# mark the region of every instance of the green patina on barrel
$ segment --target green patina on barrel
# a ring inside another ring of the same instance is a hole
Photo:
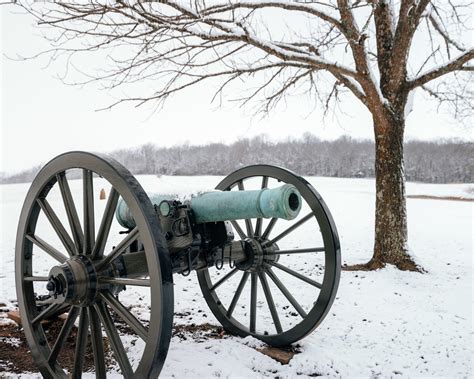
[[[115,214],[116,218],[120,225],[126,228],[131,229],[136,225],[129,208],[123,199],[120,196]],[[150,199],[153,205],[159,205],[162,201],[166,200],[170,201],[171,200],[177,199],[177,195],[157,194],[149,194]]]
[[[293,219],[298,215],[301,208],[301,196],[297,189],[292,185],[286,184],[276,188],[259,190],[239,191],[216,191],[201,193],[193,197],[185,203],[189,204],[194,213],[197,223],[201,223],[258,218],[281,218],[287,220]],[[116,213],[117,220],[124,227],[131,228],[136,226],[127,206],[124,201],[120,198]],[[177,197],[172,195],[150,194],[150,199],[153,204],[158,205],[164,200],[173,200]]]
[[[204,193],[191,199],[191,207],[198,223],[257,218],[279,218],[290,220],[297,216],[301,207],[301,197],[298,191],[293,185],[286,184],[278,188],[246,191],[217,191]]]

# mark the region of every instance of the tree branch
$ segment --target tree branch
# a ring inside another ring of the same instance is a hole
[[[424,85],[429,82],[442,76],[452,72],[459,71],[471,71],[473,66],[464,66],[464,64],[468,62],[472,59],[474,59],[474,49],[471,49],[455,58],[449,62],[441,66],[439,66],[428,71],[416,78],[407,82],[407,86],[410,90]]]
[[[394,17],[391,0],[380,0],[374,4],[374,16],[376,31],[377,59],[378,66],[381,78],[381,88],[382,92],[386,92],[390,79],[390,75],[391,57],[395,30],[394,29],[394,24],[395,22]]]
[[[151,100],[161,101],[171,94],[212,78],[221,79],[224,83],[215,95],[220,95],[222,88],[248,76],[252,77],[251,84],[245,86],[244,94],[236,99],[244,104],[258,95],[266,101],[268,109],[289,91],[309,82],[308,94],[315,88],[317,97],[327,96],[325,80],[313,80],[313,73],[324,72],[337,79],[329,95],[333,101],[342,85],[351,91],[375,116],[402,110],[407,91],[454,70],[471,72],[474,66],[467,63],[472,57],[470,53],[420,75],[432,60],[446,59],[446,53],[437,47],[439,42],[458,48],[462,46],[461,29],[465,32],[470,29],[463,24],[461,5],[455,5],[449,0],[445,8],[437,3],[440,12],[435,14],[434,0],[337,0],[325,1],[303,0],[191,0],[129,1],[125,0],[80,2],[57,0],[51,3],[28,5],[20,4],[42,24],[57,29],[58,35],[47,32],[45,37],[52,45],[50,60],[65,56],[67,64],[75,53],[101,50],[107,52],[108,63],[89,77],[111,88],[144,80],[154,80],[158,87],[148,98],[141,93],[124,100],[136,100],[139,104]],[[422,17],[427,20],[428,34],[434,41],[428,56],[413,80],[407,85],[408,57],[414,33],[419,27]],[[309,23],[307,29],[287,24],[283,34],[278,19],[274,23],[272,16],[275,11],[284,17],[291,14]],[[380,83],[375,68],[375,62],[379,65]],[[398,16],[394,11],[399,2],[401,8]],[[363,7],[371,7],[370,15]]]
[[[367,106],[374,112],[382,112],[383,102],[378,86],[378,83],[375,82],[375,78],[371,71],[368,59],[368,54],[365,47],[365,43],[366,35],[361,35],[348,0],[338,0],[337,2],[345,35],[351,48],[352,54],[356,65],[356,69],[358,74],[357,79],[365,93],[367,101]]]
[[[458,51],[465,51],[465,48],[451,38],[447,32],[444,27],[441,26],[441,25],[431,13],[428,17],[429,20],[435,29],[443,39],[445,42],[448,58],[450,58],[450,45],[454,46]]]
[[[365,105],[368,106],[367,98],[363,91],[362,87],[360,87],[359,83],[355,81],[350,78],[336,73],[334,76],[346,87]]]
[[[319,10],[310,4],[302,3],[288,2],[276,0],[277,1],[259,1],[247,2],[239,1],[218,5],[214,5],[204,9],[200,13],[204,16],[227,12],[238,9],[250,9],[275,8],[284,9],[290,11],[297,11],[306,13],[317,17],[337,27],[338,29],[342,27],[340,21],[323,11]]]

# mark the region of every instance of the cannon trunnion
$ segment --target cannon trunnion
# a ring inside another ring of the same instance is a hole
[[[242,336],[251,335],[273,346],[286,346],[299,340],[316,328],[328,313],[336,294],[340,273],[340,246],[334,222],[322,198],[306,180],[285,169],[266,165],[248,166],[230,174],[216,186],[216,191],[200,193],[182,201],[173,195],[147,194],[129,171],[110,157],[82,152],[70,152],[53,159],[37,175],[28,193],[20,216],[16,247],[16,284],[22,324],[34,359],[43,376],[52,378],[79,377],[84,369],[84,355],[91,349],[96,377],[105,378],[108,369],[104,353],[109,349],[124,378],[141,378],[158,377],[170,344],[173,321],[173,274],[188,275],[195,270],[203,296],[214,315],[229,333]],[[53,338],[45,333],[42,321],[67,314],[58,336]],[[75,338],[74,365],[68,368],[60,353],[67,338]],[[100,203],[97,195],[101,188],[109,189],[108,201]],[[138,337],[140,344],[126,345]]]

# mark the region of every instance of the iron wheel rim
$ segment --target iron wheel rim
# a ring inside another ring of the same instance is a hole
[[[116,161],[108,156],[83,152],[69,152],[56,157],[43,167],[32,183],[25,200],[21,213],[17,232],[15,266],[17,297],[24,330],[33,357],[43,376],[57,378],[67,376],[56,360],[50,365],[48,358],[51,351],[41,324],[33,326],[33,321],[36,316],[36,304],[32,282],[24,280],[26,275],[32,276],[32,264],[26,262],[33,252],[33,243],[25,236],[34,234],[41,209],[38,205],[38,199],[46,198],[51,189],[57,182],[57,177],[68,170],[78,168],[100,176],[109,182],[129,206],[138,228],[140,240],[144,245],[149,272],[150,288],[150,320],[147,341],[139,363],[132,376],[137,378],[150,377],[157,377],[164,363],[171,338],[173,313],[173,284],[171,263],[152,204],[141,186],[129,171]],[[98,306],[94,306],[97,316],[101,315],[100,306],[105,301],[97,301]]]
[[[339,238],[336,227],[331,214],[322,198],[312,185],[303,178],[288,170],[278,167],[267,165],[254,165],[239,169],[226,177],[215,188],[219,190],[228,190],[250,178],[261,177],[273,178],[284,183],[289,183],[295,186],[312,211],[320,228],[324,243],[325,255],[325,265],[324,276],[321,290],[314,305],[305,318],[293,327],[281,333],[265,335],[254,332],[250,332],[250,328],[232,317],[227,317],[227,310],[223,305],[216,292],[211,290],[213,285],[208,268],[197,272],[199,283],[205,299],[212,312],[225,329],[234,334],[244,337],[250,335],[272,346],[287,346],[303,338],[319,326],[329,311],[336,295],[340,277],[341,263]]]

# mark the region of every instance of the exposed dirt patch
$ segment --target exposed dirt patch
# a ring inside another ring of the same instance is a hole
[[[11,372],[16,373],[39,372],[32,359],[30,350],[25,337],[22,327],[10,321],[10,323],[0,323],[0,372]],[[194,324],[186,325],[174,324],[172,336],[184,340],[191,340],[197,343],[201,343],[211,339],[222,339],[230,336],[221,326],[206,324]],[[74,326],[58,358],[61,366],[71,372],[73,366],[77,334],[78,329]],[[288,363],[294,355],[300,352],[300,345],[296,345],[278,349],[270,347],[257,348],[256,350],[284,364]],[[64,323],[64,319],[57,319],[42,325],[47,337],[49,345],[53,345]],[[91,343],[89,337],[84,360],[84,371],[94,371],[94,363]],[[121,334],[134,334],[130,327],[111,311],[116,327]],[[107,368],[112,368],[115,363],[106,336],[103,340]],[[148,323],[142,321],[145,325]]]
[[[72,370],[74,363],[74,355],[77,338],[77,328],[74,326],[69,336],[66,341],[58,359],[61,363],[62,367],[70,371]],[[51,347],[59,334],[64,322],[61,320],[57,320],[43,327],[48,338],[48,341]],[[87,341],[86,352],[84,359],[84,371],[94,371],[94,363],[92,347],[90,336]],[[107,339],[103,337],[104,350],[106,361],[106,367],[112,367],[111,352]]]
[[[0,373],[5,371],[19,373],[31,371],[37,371],[30,355],[29,348],[24,337],[22,329],[13,323],[4,325],[0,325]]]
[[[371,271],[378,270],[384,268],[387,264],[391,264],[395,266],[399,269],[403,271],[409,271],[421,273],[426,273],[427,271],[422,267],[417,264],[409,256],[396,262],[383,262],[377,259],[372,259],[368,262],[363,264],[357,264],[349,265],[345,264],[340,267],[344,271]]]
[[[28,345],[22,328],[14,323],[0,324],[0,373],[5,371],[17,373],[32,372],[39,372],[32,359],[30,350]],[[63,368],[71,371],[73,366],[77,332],[77,328],[73,327],[72,331],[65,342],[59,355],[58,360]],[[62,319],[57,319],[43,326],[49,345],[52,346],[56,340],[64,323]],[[90,371],[94,370],[94,364],[91,341],[88,339],[84,361],[84,371]],[[104,348],[107,367],[112,367],[111,351],[110,351],[107,339],[103,337]]]
[[[421,195],[408,195],[407,198],[414,199],[421,199],[440,200],[457,201],[470,202],[474,202],[474,199],[470,198],[466,198],[451,196],[441,196]]]
[[[187,325],[181,325],[175,324],[173,327],[173,337],[177,337],[181,340],[186,340],[189,338],[198,343],[203,342],[209,339],[222,339],[230,336],[223,327],[209,324],[208,323],[197,325],[193,324]],[[281,348],[277,348],[269,346],[260,347],[254,348],[259,352],[283,364],[288,364],[295,354],[301,353],[300,345],[297,344]]]
[[[220,339],[224,338],[228,335],[224,329],[220,326],[212,325],[208,323],[198,325],[194,324],[186,325],[181,325],[175,324],[173,327],[172,337],[177,337],[181,340],[187,340],[189,337],[197,342],[204,342],[207,338]]]

